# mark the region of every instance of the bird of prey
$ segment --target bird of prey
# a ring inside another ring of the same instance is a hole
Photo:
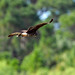
[[[25,37],[30,36],[28,37],[33,36],[37,36],[37,30],[41,27],[50,23],[54,20],[52,18],[50,21],[45,23],[41,23],[37,25],[30,27],[26,30],[21,30],[20,32],[16,32],[12,33],[9,35],[7,36],[10,37],[15,36],[15,34],[18,38],[20,36]]]

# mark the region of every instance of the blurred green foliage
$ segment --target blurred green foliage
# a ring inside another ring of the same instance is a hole
[[[0,0],[0,75],[74,75],[75,73],[75,34],[74,36],[75,32],[75,1],[73,0]],[[11,32],[18,31],[22,29],[26,29],[30,26],[32,26],[38,24],[42,22],[47,22],[52,18],[54,18],[54,22],[50,24],[39,29],[38,34],[38,35],[35,39],[34,37],[26,38],[15,38],[17,37],[9,38],[7,37]],[[46,17],[41,15],[44,13],[45,13],[47,12],[51,13],[44,21],[40,19],[40,16],[44,17]],[[39,12],[39,16],[38,14]]]

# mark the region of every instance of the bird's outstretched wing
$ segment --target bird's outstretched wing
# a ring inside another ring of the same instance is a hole
[[[35,32],[41,27],[52,22],[53,20],[52,18],[49,22],[45,23],[41,23],[37,25],[30,27],[27,31],[27,33],[30,33]]]
[[[21,35],[21,32],[16,32],[12,33],[9,35],[8,36],[8,37],[17,36]]]

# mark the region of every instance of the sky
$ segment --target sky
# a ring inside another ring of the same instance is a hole
[[[39,11],[38,10],[37,15],[39,15],[40,20],[44,21],[44,20],[48,18],[49,15],[50,17],[51,13],[50,11],[43,12]],[[42,13],[42,14],[41,15],[41,13]]]

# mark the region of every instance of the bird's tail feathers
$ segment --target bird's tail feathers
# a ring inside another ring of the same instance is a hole
[[[16,36],[17,37],[21,35],[21,33],[19,32],[13,32],[15,33],[11,33],[11,34],[7,36],[10,37]]]

